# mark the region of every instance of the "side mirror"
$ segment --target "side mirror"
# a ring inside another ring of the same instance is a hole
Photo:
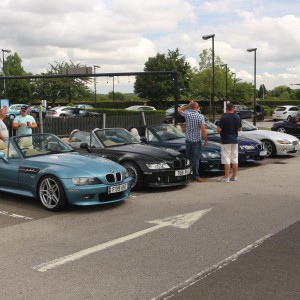
[[[80,146],[81,149],[88,149],[88,143],[84,142],[85,143],[81,143]]]

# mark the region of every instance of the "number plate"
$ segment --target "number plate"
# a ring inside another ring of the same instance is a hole
[[[266,156],[267,154],[267,150],[264,150],[260,151],[260,156]]]
[[[121,192],[127,189],[128,188],[128,184],[126,183],[123,184],[115,186],[109,186],[108,189],[108,194]]]
[[[188,168],[189,169],[180,170],[176,170],[175,172],[175,176],[184,176],[190,174],[190,169]]]

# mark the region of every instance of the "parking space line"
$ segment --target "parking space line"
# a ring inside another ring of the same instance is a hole
[[[172,288],[156,297],[151,299],[152,300],[164,300],[169,299],[189,287],[201,280],[209,276],[215,272],[221,269],[232,262],[236,260],[241,256],[253,250],[259,246],[265,241],[269,239],[271,236],[270,234],[263,237],[252,244],[249,245],[245,247],[237,252],[214,265],[200,272],[194,276]]]
[[[32,220],[33,218],[25,216],[20,215],[18,214],[10,213],[6,211],[0,211],[0,214],[5,215],[9,217],[17,218],[22,219],[28,220]]]

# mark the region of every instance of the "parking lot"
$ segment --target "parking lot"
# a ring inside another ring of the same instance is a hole
[[[299,220],[300,203],[297,196],[300,191],[297,181],[300,158],[298,154],[274,158],[240,167],[239,182],[226,184],[217,182],[218,175],[208,175],[208,183],[191,183],[185,187],[158,189],[148,188],[138,192],[133,192],[129,199],[120,204],[97,207],[74,207],[59,213],[45,211],[37,202],[30,198],[1,193],[0,223],[1,250],[1,295],[3,299],[153,299],[175,287],[180,286],[187,280],[213,267],[227,258],[226,263],[237,259],[244,248],[249,249],[256,248],[257,241],[266,240]],[[284,300],[288,294],[292,300],[298,284],[291,282],[287,293],[283,284],[280,295]],[[233,299],[240,289],[231,289]],[[249,266],[254,264],[255,257],[250,257]],[[248,283],[246,274],[244,279],[253,293],[253,287]],[[282,274],[281,280],[290,280],[287,276]],[[259,275],[254,273],[255,280],[261,281]],[[286,256],[287,261],[291,262],[294,257]],[[230,276],[237,275],[233,268]],[[291,269],[287,274],[294,274],[295,270]],[[268,276],[263,283],[268,285]],[[275,280],[269,273],[270,280]],[[171,216],[176,216],[172,222]]]

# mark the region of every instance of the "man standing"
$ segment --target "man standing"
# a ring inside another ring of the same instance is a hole
[[[238,131],[242,130],[241,120],[239,116],[234,113],[234,106],[231,102],[226,105],[226,113],[222,115],[218,125],[217,130],[221,136],[222,147],[221,145],[221,161],[224,166],[224,170],[225,172],[224,177],[220,178],[218,181],[222,182],[237,181],[238,163]],[[230,166],[232,165],[233,174],[231,178],[229,174],[230,170]]]
[[[22,105],[20,115],[17,116],[14,120],[12,124],[13,129],[17,130],[17,136],[23,135],[32,134],[32,128],[37,128],[37,124],[35,120],[32,116],[27,114],[27,110],[29,109],[29,106],[25,105]]]
[[[199,166],[201,154],[202,141],[202,135],[204,139],[204,146],[207,146],[207,136],[205,124],[205,120],[203,115],[199,113],[199,107],[198,102],[192,101],[187,105],[183,106],[178,109],[178,111],[181,115],[185,117],[186,123],[186,133],[185,131],[186,139],[186,154],[187,158],[191,161],[192,165],[193,175],[193,179],[197,182],[206,182],[206,179],[200,178],[199,171]]]
[[[9,133],[7,127],[3,121],[3,120],[6,116],[6,110],[3,108],[1,108],[0,111],[0,139],[2,139],[6,144],[8,143]]]

